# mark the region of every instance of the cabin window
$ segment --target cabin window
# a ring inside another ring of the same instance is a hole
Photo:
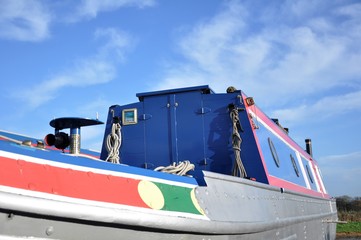
[[[292,154],[290,154],[290,157],[292,164],[293,167],[296,175],[297,175],[298,178],[299,176],[299,170],[295,160]]]
[[[274,145],[270,137],[268,137],[268,142],[272,156],[277,167],[280,167],[280,163],[279,158]]]
[[[311,182],[312,183],[314,183],[314,181],[309,168],[308,164],[306,164],[306,169],[309,179]]]
[[[135,108],[131,108],[133,109],[124,109],[122,112],[122,124],[124,125],[137,124],[137,109]]]

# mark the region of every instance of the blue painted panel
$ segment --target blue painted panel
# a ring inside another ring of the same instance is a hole
[[[118,164],[114,164],[102,161],[92,160],[91,159],[79,156],[72,156],[67,154],[63,154],[59,151],[55,150],[44,150],[38,149],[31,147],[20,146],[16,144],[6,141],[0,140],[0,149],[4,151],[15,153],[32,157],[63,163],[85,167],[91,168],[132,174],[162,179],[172,181],[180,182],[189,184],[198,185],[195,179],[188,177],[184,177],[145,169]]]
[[[121,132],[122,142],[120,157],[121,163],[140,167],[144,165],[145,161],[144,136],[144,120],[138,119],[138,124],[122,126]],[[136,103],[134,104],[125,105],[121,106],[115,105],[109,108],[108,117],[105,129],[104,139],[100,158],[104,160],[107,158],[108,154],[106,147],[106,139],[108,135],[111,131],[113,120],[113,116],[122,119],[122,110],[136,108],[138,112],[138,117],[143,115],[143,107],[142,103]]]
[[[264,126],[261,124],[259,124],[259,129],[256,131],[258,139],[264,158],[268,172],[271,175],[302,186],[307,187],[306,183],[302,175],[301,169],[297,160],[295,151],[292,149],[284,142],[276,136]],[[293,165],[291,156],[293,157],[295,165],[299,173],[298,177]],[[273,143],[274,149],[274,154],[272,154],[269,140]],[[279,162],[278,167],[273,155],[278,156]]]
[[[153,169],[159,166],[167,166],[175,162],[188,160],[195,164],[195,175],[200,175],[198,180],[202,177],[199,170],[204,170],[231,175],[235,160],[234,152],[232,146],[232,121],[229,115],[229,105],[239,108],[244,108],[240,98],[241,92],[215,94],[207,87],[202,86],[193,88],[169,90],[151,93],[144,93],[136,95],[141,99],[138,104],[114,107],[116,115],[121,116],[121,111],[125,108],[137,107],[139,113],[145,114],[138,118],[138,124],[123,126],[123,144],[121,150],[121,157],[123,163],[133,166]],[[240,111],[239,116],[245,131],[240,133],[243,139],[241,155],[249,177],[255,178],[260,182],[268,183],[266,176],[253,134],[251,125],[246,111]],[[111,123],[109,114],[106,129],[106,135],[110,132]]]
[[[201,99],[201,92],[190,92],[188,93],[179,93],[175,95],[175,104],[178,105],[174,108],[175,124],[175,131],[177,156],[178,161],[190,160],[192,162],[196,164],[197,169],[199,169],[201,165],[198,165],[205,159],[204,146],[203,119],[203,115],[198,113],[197,114],[197,109],[201,108],[202,104]]]
[[[194,92],[207,93],[213,93],[213,90],[210,89],[208,85],[201,85],[203,86],[199,86],[183,88],[165,90],[150,92],[141,93],[137,93],[136,96],[142,101],[144,98],[159,95],[165,95],[174,94]]]
[[[243,160],[244,164],[248,177],[255,178],[258,182],[267,183],[268,185],[268,180],[267,175],[265,171],[259,150],[256,141],[255,137],[253,134],[253,127],[248,115],[246,111],[239,112],[239,117],[244,131],[240,135],[242,139],[241,152],[242,162]]]
[[[144,105],[144,113],[153,116],[144,122],[144,131],[145,157],[149,168],[153,169],[159,166],[169,166],[172,162],[172,147],[170,141],[171,137],[170,132],[171,128],[170,121],[170,112],[167,106],[169,102],[168,96],[164,95],[160,95],[158,96],[154,96],[144,99],[143,103]]]
[[[232,146],[232,121],[230,117],[229,105],[232,104],[239,108],[245,108],[239,97],[240,92],[233,93],[208,95],[203,95],[203,106],[212,111],[204,115],[204,124],[206,143],[205,150],[206,148],[207,159],[209,159],[210,165],[209,170],[230,175],[231,175],[235,160],[234,152]],[[240,131],[240,135],[242,139],[241,148],[241,159],[246,170],[248,177],[256,179],[259,182],[268,183],[267,177],[263,165],[253,134],[251,124],[249,120],[247,112],[239,110],[239,117],[243,131]]]
[[[122,111],[125,109],[130,109],[134,108],[137,109],[138,117],[138,123],[129,125],[122,125],[121,133],[122,135],[122,145],[120,149],[120,158],[122,163],[129,165],[143,167],[146,163],[145,153],[144,136],[144,127],[145,121],[140,118],[143,114],[143,107],[141,102],[136,104],[128,105],[120,107],[119,112],[120,110],[120,116],[122,116]]]
[[[232,134],[232,122],[229,115],[228,104],[235,104],[235,96],[238,94],[218,94],[216,95],[203,95],[203,106],[212,110],[208,113],[204,114],[204,132],[206,144],[205,148],[208,164],[206,168],[208,170],[225,174],[231,175],[234,162],[234,157],[231,140]]]

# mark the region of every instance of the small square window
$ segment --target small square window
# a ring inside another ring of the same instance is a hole
[[[122,112],[122,121],[123,125],[137,124],[137,109],[135,108],[131,109],[124,109]]]

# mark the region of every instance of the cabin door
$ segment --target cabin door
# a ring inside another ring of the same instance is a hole
[[[166,166],[175,162],[177,163],[181,161],[188,160],[195,163],[202,161],[204,158],[204,149],[203,116],[196,111],[201,108],[202,102],[202,93],[196,92],[188,92],[154,96],[150,98],[144,99],[144,112],[152,116],[149,120],[145,121],[146,155],[151,162],[156,161],[156,164]]]

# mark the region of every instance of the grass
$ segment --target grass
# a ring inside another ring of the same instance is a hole
[[[360,233],[361,235],[361,222],[349,222],[345,224],[337,224],[337,233]]]
[[[346,221],[346,224],[337,224],[337,230],[336,228],[337,237],[341,238],[345,238],[352,237],[357,239],[361,239],[361,197],[354,197],[354,198],[347,196],[343,196],[336,198],[338,214],[338,219],[341,221]]]
[[[357,238],[361,237],[361,222],[348,222],[345,224],[337,224],[336,234],[337,238],[347,238],[351,237],[354,238],[358,237]]]

